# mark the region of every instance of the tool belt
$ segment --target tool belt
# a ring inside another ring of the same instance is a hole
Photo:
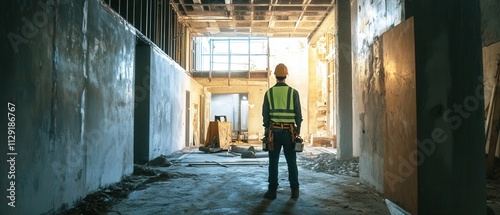
[[[270,137],[270,142],[272,142],[273,137],[272,133],[272,129],[290,130],[291,131],[292,139],[292,143],[294,143],[295,139],[295,125],[292,123],[283,123],[271,122],[270,131],[269,133],[271,138]]]
[[[290,123],[277,123],[273,122],[271,126],[271,128],[277,129],[288,130],[294,130],[294,124]]]

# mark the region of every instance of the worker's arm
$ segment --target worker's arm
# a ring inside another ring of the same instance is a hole
[[[302,121],[303,121],[301,109],[300,97],[298,91],[296,90],[294,90],[294,105],[295,111],[294,109],[295,115],[295,122],[297,127],[296,128],[295,132],[297,136],[300,135],[301,125]]]
[[[263,105],[262,108],[263,126],[265,130],[264,133],[265,137],[269,136],[268,135],[270,123],[270,110],[269,103],[267,97],[267,91],[264,95]]]

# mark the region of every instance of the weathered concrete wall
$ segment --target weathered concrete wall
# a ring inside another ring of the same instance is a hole
[[[87,34],[83,36],[82,46],[85,54],[85,45],[88,44],[87,55],[84,55],[83,77],[86,78],[87,96],[84,103],[87,110],[80,110],[85,113],[85,130],[84,136],[88,138],[85,142],[86,176],[86,185],[87,191],[92,191],[101,186],[121,180],[122,176],[133,172],[132,161],[134,89],[134,65],[135,35],[131,29],[109,13],[101,9],[99,1],[88,0],[88,8],[83,7],[84,14],[88,12],[88,20],[82,20],[83,30],[87,24]],[[60,54],[56,52],[60,57],[73,56],[73,53]],[[61,40],[68,39],[62,36]],[[68,23],[69,26],[76,23]],[[64,32],[65,28],[60,29]],[[87,78],[84,73],[88,74]]]
[[[359,146],[360,164],[360,178],[367,183],[375,187],[378,191],[382,192],[383,188],[383,176],[385,131],[386,121],[385,117],[386,105],[384,99],[385,87],[381,57],[381,45],[376,39],[384,32],[404,20],[403,9],[404,7],[403,2],[396,0],[376,0],[372,1],[364,0],[351,0],[352,40],[352,48],[353,56],[352,60],[353,72],[353,138],[354,150]]]
[[[192,146],[194,141],[193,137],[200,133],[199,118],[200,97],[203,93],[203,88],[189,77],[184,69],[163,52],[156,47],[149,44],[142,44],[137,47],[137,67],[135,117],[135,138],[134,148],[135,162],[144,163],[161,155],[168,155],[186,146],[186,139],[189,138],[188,146]],[[189,107],[186,107],[186,92],[190,91],[190,96]],[[186,125],[191,126],[189,132],[186,132]],[[189,119],[186,119],[186,111],[189,111]]]
[[[184,147],[186,138],[186,111],[189,111],[186,107],[186,91],[191,91],[191,79],[179,65],[168,56],[156,48],[151,50],[151,95],[150,118],[150,159],[162,155],[170,154]],[[198,96],[190,94],[191,102]],[[192,134],[190,131],[190,138],[192,141]]]
[[[6,69],[1,75],[2,97],[2,104],[6,105],[8,100],[16,105],[16,171],[15,175],[16,191],[16,208],[10,208],[3,202],[0,206],[1,214],[38,214],[57,210],[64,205],[71,206],[75,201],[100,186],[119,181],[123,175],[131,174],[133,170],[132,162],[134,75],[134,58],[135,35],[115,18],[100,8],[99,2],[95,0],[86,1],[57,1],[60,3],[41,1],[8,1],[2,8],[1,35],[10,35],[2,40],[1,63]],[[0,190],[7,190],[6,180],[2,180]],[[0,165],[1,172],[7,173],[7,165]],[[2,129],[6,130],[6,119],[1,119]],[[2,157],[7,154],[3,145],[0,150]],[[6,139],[6,133],[2,133],[2,138]]]

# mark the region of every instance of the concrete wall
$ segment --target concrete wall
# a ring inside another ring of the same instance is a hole
[[[191,82],[189,77],[182,68],[169,57],[154,47],[151,51],[151,80],[150,133],[150,159],[162,155],[170,154],[184,147],[185,146],[186,134],[185,130],[186,126],[186,111],[189,111],[186,107],[186,92],[191,90],[190,86]]]
[[[10,208],[3,200],[0,209],[3,214],[38,214],[57,210],[63,206],[71,206],[74,201],[99,187],[118,181],[125,175],[132,174],[134,85],[134,58],[135,34],[117,19],[102,9],[96,0],[85,1],[57,1],[60,3],[41,1],[9,1],[2,6],[1,35],[8,35],[2,40],[1,63],[5,69],[1,76],[2,97],[1,102],[5,105],[9,102],[16,104],[16,164],[15,182],[16,208]],[[8,185],[6,180],[2,180],[0,190],[6,191]],[[8,173],[6,165],[0,165],[0,172]],[[2,130],[6,130],[6,119],[1,119]],[[0,153],[5,156],[7,147],[2,146]],[[2,132],[2,139],[6,139],[6,132]]]
[[[200,97],[204,94],[203,87],[191,79],[179,65],[155,47],[141,48],[143,54],[136,69],[136,31],[113,13],[102,9],[98,0],[47,2],[43,0],[37,3],[11,1],[2,6],[1,34],[7,36],[2,42],[1,61],[5,68],[1,80],[2,93],[1,102],[6,105],[10,102],[16,105],[16,119],[15,178],[15,209],[1,203],[2,214],[35,214],[55,212],[65,207],[70,207],[78,200],[99,187],[120,181],[123,176],[133,172],[134,146],[134,107],[147,107],[145,120],[147,148],[144,152],[149,159],[165,154],[169,154],[184,147],[187,140],[192,142],[195,133],[199,133],[199,115],[204,109],[200,106]],[[0,189],[9,190],[10,184],[1,182]],[[6,174],[11,166],[1,165],[0,170]],[[5,117],[1,122],[2,129],[7,130],[7,122]],[[193,123],[190,132],[186,135],[186,125]],[[186,91],[190,91],[191,101],[186,101]],[[7,155],[6,147],[1,147],[1,155]],[[136,83],[135,70],[141,75]],[[189,109],[189,122],[185,117]],[[2,138],[7,139],[6,133],[2,133]]]
[[[385,89],[383,69],[381,58],[381,46],[377,40],[385,31],[398,24],[404,19],[403,11],[404,7],[403,2],[395,0],[376,0],[372,1],[364,0],[353,0],[351,3],[352,37],[352,51],[353,55],[352,59],[353,75],[352,79],[353,85],[353,138],[354,152],[359,146],[360,166],[360,178],[368,184],[374,186],[378,191],[382,192],[383,188],[383,176],[385,132],[386,121],[385,116],[386,106],[384,98]]]
[[[156,47],[148,44],[143,44],[137,47],[137,79],[136,92],[138,96],[136,98],[135,141],[134,145],[135,155],[135,162],[144,163],[161,155],[165,155],[170,154],[186,146],[192,146],[194,141],[194,134],[199,134],[199,118],[200,97],[203,93],[203,88],[189,77],[183,68],[182,68],[168,56]],[[186,102],[188,90],[190,99]],[[189,131],[186,131],[186,125],[189,125]],[[189,113],[189,119],[186,118]]]

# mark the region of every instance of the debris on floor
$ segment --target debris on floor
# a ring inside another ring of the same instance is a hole
[[[132,175],[125,178],[120,182],[99,189],[77,202],[73,209],[65,209],[59,214],[68,215],[93,214],[101,215],[108,214],[119,214],[129,211],[141,211],[141,214],[156,214],[146,210],[185,210],[183,214],[197,214],[219,201],[202,201],[203,205],[198,208],[199,201],[207,192],[213,195],[219,195],[212,199],[219,199],[231,194],[233,201],[240,203],[237,197],[245,199],[258,199],[261,195],[259,188],[254,192],[241,192],[236,189],[240,184],[259,185],[267,173],[267,168],[233,168],[237,166],[262,166],[266,163],[266,159],[233,159],[233,157],[223,157],[218,155],[226,153],[221,152],[214,154],[196,153],[196,149],[180,151],[168,156],[161,156],[152,160],[147,165],[134,165],[134,171]],[[304,170],[310,172],[302,176],[304,195],[294,207],[285,210],[295,210],[300,214],[305,211],[316,210],[317,214],[332,214],[340,211],[344,214],[388,214],[387,207],[381,204],[382,197],[360,183],[358,176],[359,162],[358,157],[347,160],[338,160],[335,153],[321,153],[312,155],[305,153],[299,153],[299,163]],[[487,182],[487,199],[489,210],[497,211],[500,204],[500,160],[498,160],[494,178],[489,178]],[[236,209],[225,206],[212,207],[214,214],[231,214],[227,211]],[[150,198],[143,198],[143,194],[157,197],[158,193],[165,195],[160,202],[166,202],[154,209],[154,205],[158,203]],[[282,198],[278,198],[279,205],[287,205],[287,189],[280,190]],[[237,175],[234,179],[234,185],[224,186],[211,186],[224,184],[224,179]],[[310,170],[331,174],[337,176],[312,176]],[[325,186],[334,187],[333,192],[320,192]],[[271,215],[277,211],[272,208],[261,209]],[[206,186],[195,193],[190,186]],[[309,207],[312,200],[325,207]],[[156,190],[167,190],[155,186],[169,187],[168,192],[152,192]],[[198,203],[193,205],[183,197],[195,199]],[[209,166],[219,166],[224,167],[215,171]],[[202,168],[182,168],[186,166],[198,166]],[[242,152],[253,151],[243,147]],[[156,168],[165,165],[172,165],[167,168]],[[257,150],[257,155],[266,153]],[[286,169],[286,165],[281,165],[282,170]],[[181,184],[176,184],[178,180],[183,180]],[[167,198],[174,194],[177,198]],[[333,201],[331,195],[336,196]],[[229,210],[224,212],[218,210]],[[129,214],[139,214],[133,212]]]
[[[60,214],[65,215],[73,215],[90,214],[103,215],[109,213],[113,205],[114,205],[123,199],[127,198],[132,191],[139,190],[146,188],[148,184],[155,182],[178,178],[193,177],[189,174],[169,173],[141,165],[134,165],[134,171],[132,175],[124,178],[123,180],[117,183],[101,188],[90,194],[75,204],[77,205],[70,209],[63,209]]]
[[[229,150],[230,152],[237,153],[241,153],[251,151],[255,153],[256,151],[254,147],[252,146],[247,147],[243,147],[235,145],[230,145]]]
[[[314,171],[327,173],[332,174],[337,174],[350,176],[355,177],[359,177],[359,158],[355,157],[347,160],[340,160],[336,158],[336,154],[330,153],[322,153],[317,156],[310,156],[302,155],[301,158],[304,162],[302,163],[302,167],[313,170]]]
[[[213,153],[221,151],[222,151],[224,150],[218,147],[199,147],[199,150],[202,151],[209,153]]]
[[[286,160],[284,154],[280,154],[279,177],[280,185],[277,191],[277,198],[272,201],[262,198],[268,186],[267,180],[268,176],[268,157],[259,157],[260,154],[269,154],[260,150],[259,146],[255,146],[257,158],[242,159],[238,156],[221,156],[225,155],[232,155],[231,152],[205,153],[197,149],[169,159],[175,164],[167,168],[169,173],[178,172],[197,175],[193,177],[168,180],[160,183],[154,183],[144,189],[131,193],[128,198],[121,201],[112,208],[113,212],[108,215],[114,215],[118,212],[122,214],[146,215],[151,214],[184,214],[188,215],[209,214],[222,214],[226,215],[249,214],[271,215],[278,214],[331,214],[354,215],[360,214],[381,215],[389,215],[387,208],[383,202],[383,198],[372,188],[362,184],[360,178],[336,174],[332,175],[315,172],[299,166],[301,189],[300,198],[295,200],[290,198],[291,194],[289,187]],[[299,157],[298,163],[303,162]]]
[[[240,155],[241,158],[257,158],[256,153],[255,147],[251,146],[247,148],[246,147],[242,147],[235,145],[231,145],[229,149],[229,152],[234,153],[232,154]]]
[[[147,166],[164,167],[168,167],[172,165],[172,161],[171,163],[167,158],[167,156],[162,155],[152,160],[146,164]]]

